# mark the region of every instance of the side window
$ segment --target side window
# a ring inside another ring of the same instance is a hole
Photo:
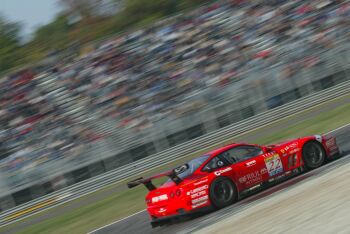
[[[239,146],[226,151],[229,153],[230,157],[234,159],[234,162],[239,162],[244,161],[262,154],[264,153],[260,147],[252,146]]]
[[[223,151],[220,155],[225,159],[231,164],[235,163],[236,161],[237,163],[235,156],[234,158],[234,153],[233,149],[229,149],[231,150],[228,150],[224,152]]]
[[[216,157],[215,157],[209,161],[203,169],[203,171],[210,171],[214,169],[220,168],[221,167],[226,166],[229,164],[226,161],[221,159],[222,158],[218,156]]]
[[[247,150],[249,151],[249,157],[255,157],[260,155],[264,153],[262,149],[262,148],[255,146],[247,146]]]

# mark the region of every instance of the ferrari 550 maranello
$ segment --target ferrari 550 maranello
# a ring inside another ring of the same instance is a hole
[[[143,183],[149,191],[146,197],[147,210],[151,218],[151,223],[152,227],[158,226],[172,218],[200,211],[201,209],[211,207],[219,209],[232,204],[246,193],[264,185],[268,184],[277,179],[306,170],[311,170],[319,167],[327,160],[334,159],[340,155],[335,137],[315,135],[286,141],[278,144],[263,146],[253,144],[237,143],[231,144],[217,149],[194,159],[185,164],[170,171],[153,176],[149,178],[140,178],[132,181],[127,184],[129,189]],[[151,181],[164,176],[169,177],[169,180],[157,188]]]

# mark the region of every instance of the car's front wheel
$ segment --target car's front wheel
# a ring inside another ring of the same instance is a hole
[[[319,167],[324,163],[326,156],[326,155],[325,151],[323,147],[319,142],[311,141],[306,143],[305,143],[302,150],[302,154],[304,162],[305,168],[311,170]]]
[[[233,203],[237,200],[237,191],[235,186],[231,180],[225,177],[217,177],[212,183],[210,187],[210,191],[209,192],[211,201],[214,207],[218,209],[225,207]]]

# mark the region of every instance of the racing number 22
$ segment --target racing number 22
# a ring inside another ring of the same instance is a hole
[[[273,176],[282,172],[283,172],[283,169],[280,157],[278,156],[280,155],[274,155],[270,157],[265,159],[265,163],[269,174],[271,176]]]

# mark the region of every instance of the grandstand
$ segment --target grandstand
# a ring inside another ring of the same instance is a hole
[[[68,63],[55,64],[44,72],[27,69],[0,79],[0,150],[2,154],[0,164],[0,209],[4,210],[64,187],[135,161],[189,140],[334,85],[349,79],[350,67],[350,4],[346,1],[279,1],[231,1],[219,2],[189,13],[179,15],[170,21],[164,21],[145,29],[116,36],[110,40],[98,43],[93,51]]]

